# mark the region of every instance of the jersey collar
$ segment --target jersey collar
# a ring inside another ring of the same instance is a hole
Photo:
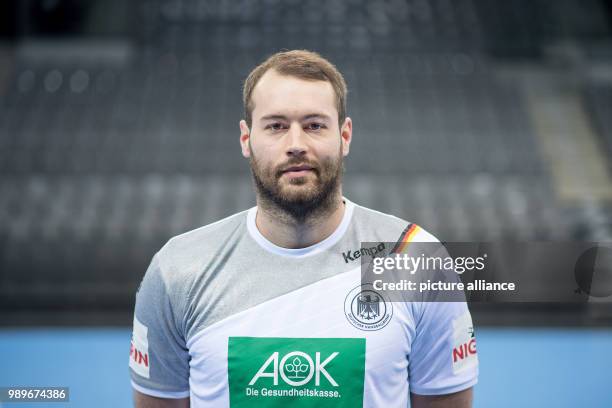
[[[289,257],[302,257],[314,255],[322,252],[330,248],[340,240],[347,230],[351,220],[355,204],[343,197],[345,204],[345,209],[342,220],[334,232],[322,241],[304,248],[287,248],[281,247],[273,243],[263,236],[256,226],[257,205],[248,210],[247,217],[247,228],[250,236],[265,250],[274,254]]]

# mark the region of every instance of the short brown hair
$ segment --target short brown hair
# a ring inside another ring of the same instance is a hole
[[[334,65],[317,53],[306,50],[292,50],[275,53],[251,71],[244,83],[243,90],[243,100],[245,119],[248,126],[251,127],[252,121],[252,112],[254,108],[252,100],[252,93],[254,88],[261,78],[268,70],[273,69],[282,75],[292,76],[307,80],[320,80],[329,82],[333,87],[336,97],[336,105],[338,113],[338,121],[341,126],[346,117],[346,101],[347,87],[344,78]]]

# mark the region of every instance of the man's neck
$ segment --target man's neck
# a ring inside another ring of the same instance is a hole
[[[285,248],[304,248],[320,242],[330,236],[338,227],[342,221],[345,209],[345,204],[341,194],[333,201],[337,204],[324,213],[316,214],[302,222],[298,222],[286,216],[279,216],[280,210],[258,205],[258,209],[256,217],[256,227],[263,236],[275,245]]]

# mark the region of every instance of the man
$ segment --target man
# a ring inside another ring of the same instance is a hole
[[[406,407],[409,399],[413,407],[470,407],[478,370],[475,352],[458,365],[453,359],[457,327],[472,326],[465,302],[387,302],[379,293],[361,294],[360,242],[431,241],[437,241],[427,232],[398,218],[361,207],[342,196],[343,158],[348,155],[352,137],[352,120],[346,116],[346,86],[342,76],[333,65],[314,52],[291,51],[274,54],[251,72],[244,85],[245,119],[240,121],[240,142],[243,156],[249,159],[256,190],[257,207],[173,238],[155,255],[137,294],[130,362],[132,382],[137,407],[276,407],[296,405],[302,407]]]

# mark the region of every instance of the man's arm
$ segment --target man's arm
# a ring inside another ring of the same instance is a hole
[[[468,388],[468,389],[455,393],[443,395],[423,395],[411,394],[411,408],[472,408],[473,392],[473,388]]]
[[[147,395],[134,390],[134,406],[137,408],[190,408],[190,402],[189,398],[172,399],[166,398],[159,398]]]
[[[153,258],[137,292],[136,297],[133,328],[129,362],[131,383],[134,390],[134,399],[136,407],[188,407],[190,393],[189,378],[189,352],[186,346],[181,323],[182,315],[174,313],[184,307],[180,302],[182,294],[178,292],[167,272],[162,269],[159,252]]]

